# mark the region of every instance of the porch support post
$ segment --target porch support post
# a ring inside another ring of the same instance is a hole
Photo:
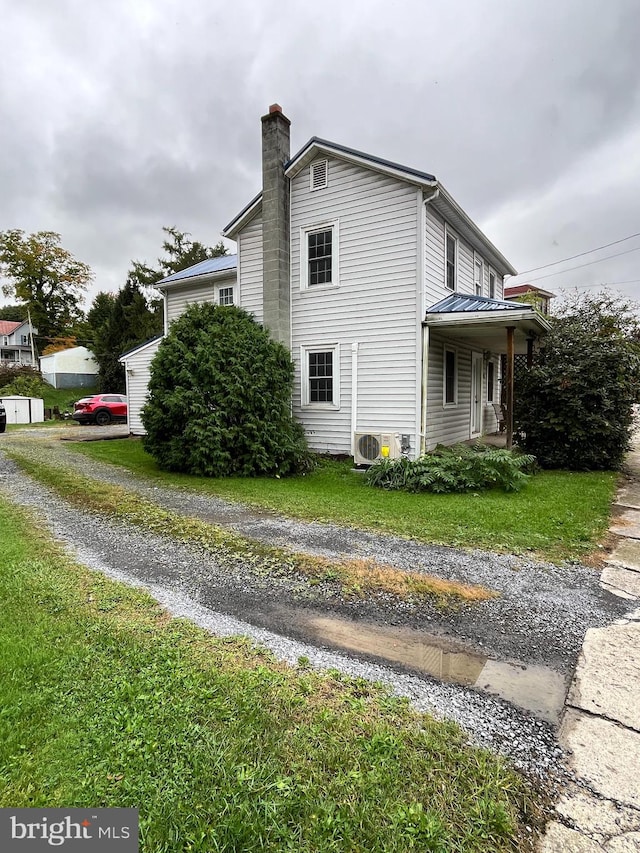
[[[507,327],[507,345],[506,368],[506,445],[507,449],[511,449],[513,444],[513,413],[514,391],[514,327]]]

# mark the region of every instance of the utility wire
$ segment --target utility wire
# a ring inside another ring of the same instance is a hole
[[[553,277],[558,276],[570,271],[590,266],[600,262],[638,251],[640,251],[640,247],[636,247],[636,248],[617,253],[583,264],[574,266],[557,272],[535,277],[528,280],[531,282]],[[511,286],[510,282],[507,286]]]
[[[629,236],[590,250],[565,258],[542,266],[518,273],[518,277],[533,272],[548,268],[552,266],[584,256],[592,253],[627,241],[634,238],[640,236],[640,232],[638,232]]]

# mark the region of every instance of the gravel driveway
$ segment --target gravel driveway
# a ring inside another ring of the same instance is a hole
[[[119,468],[102,465],[70,450],[59,434],[38,432],[7,434],[8,443],[30,441],[47,448],[47,459],[98,480],[123,486],[166,508],[235,530],[262,542],[320,555],[371,557],[387,564],[490,587],[500,592],[500,598],[462,608],[459,612],[443,614],[429,606],[408,605],[382,595],[364,600],[343,598],[330,584],[311,587],[303,578],[260,576],[249,567],[217,565],[214,554],[84,512],[65,504],[16,469],[0,452],[0,489],[19,504],[33,508],[82,563],[123,581],[148,588],[173,614],[187,616],[218,635],[243,634],[270,648],[278,657],[295,664],[300,656],[307,656],[314,666],[332,667],[387,684],[396,693],[409,696],[418,708],[459,722],[475,742],[510,756],[518,766],[535,775],[556,775],[561,769],[561,753],[556,743],[554,725],[503,700],[463,685],[436,680],[401,658],[391,662],[383,644],[390,631],[395,640],[427,634],[436,647],[467,653],[472,660],[510,667],[516,682],[519,670],[547,672],[565,684],[572,673],[586,628],[611,622],[625,612],[624,602],[599,588],[598,572],[583,566],[539,563],[515,557],[425,545],[406,540],[332,525],[289,520],[180,489],[158,487]],[[344,627],[368,637],[375,631],[383,640],[376,648],[353,644],[355,651],[345,655]]]

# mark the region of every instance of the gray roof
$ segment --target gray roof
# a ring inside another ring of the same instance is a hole
[[[488,311],[499,311],[516,310],[520,312],[532,307],[520,302],[501,300],[475,295],[453,293],[427,309],[427,313],[454,313]]]
[[[353,156],[384,167],[403,172],[411,176],[417,177],[428,182],[433,182],[437,179],[431,174],[424,172],[381,158],[314,136],[284,165],[286,171],[294,162],[303,157],[306,151],[314,145],[320,146],[332,149],[338,152]]]
[[[157,283],[159,285],[193,277],[219,272],[227,270],[232,270],[237,268],[237,254],[233,254],[204,260],[183,270],[181,270],[163,279]]]

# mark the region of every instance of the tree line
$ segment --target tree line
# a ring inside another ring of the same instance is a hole
[[[18,228],[0,232],[0,274],[4,280],[2,291],[13,303],[0,308],[0,320],[25,321],[29,316],[37,334],[34,339],[40,355],[83,344],[94,353],[99,366],[99,390],[125,393],[125,369],[117,362],[122,353],[163,332],[163,302],[153,288],[161,279],[204,260],[227,254],[222,242],[209,246],[191,239],[190,235],[173,227],[163,227],[162,253],[154,266],[133,260],[123,287],[116,292],[99,291],[86,312],[81,307],[83,298],[94,277],[89,266],[76,258],[61,245],[61,234],[45,230],[28,235]]]

